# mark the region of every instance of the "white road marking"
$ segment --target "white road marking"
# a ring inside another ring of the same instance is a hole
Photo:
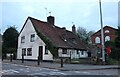
[[[82,73],[89,74],[90,74],[90,72],[84,72]]]
[[[2,74],[10,74],[19,73],[21,73],[17,71],[12,69],[8,69],[10,70],[2,70]]]
[[[90,72],[86,72],[80,71],[74,71],[75,73],[79,73],[90,74]]]

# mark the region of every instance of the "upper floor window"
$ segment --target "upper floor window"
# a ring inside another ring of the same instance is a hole
[[[32,48],[28,48],[27,51],[27,56],[32,56]]]
[[[105,30],[105,33],[109,33],[109,30]]]
[[[105,42],[108,41],[110,41],[110,36],[106,36],[105,38]]]
[[[34,42],[35,40],[35,34],[32,34],[30,37],[30,42]]]
[[[100,38],[98,37],[95,38],[95,43],[100,43]]]
[[[25,43],[25,36],[22,36],[21,39],[21,43]]]

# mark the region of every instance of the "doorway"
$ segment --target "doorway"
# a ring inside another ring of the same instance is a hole
[[[42,62],[43,58],[43,46],[39,46],[39,49],[38,56],[40,56],[40,59]]]

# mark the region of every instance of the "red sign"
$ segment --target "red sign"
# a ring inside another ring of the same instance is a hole
[[[111,48],[109,47],[108,46],[107,50],[108,56],[111,52]]]

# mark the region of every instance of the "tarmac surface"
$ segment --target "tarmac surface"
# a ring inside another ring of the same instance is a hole
[[[45,62],[41,62],[38,66],[36,61],[25,61],[23,64],[21,60],[14,60],[11,62],[8,60],[4,60],[2,63],[2,75],[3,73],[2,77],[119,77],[120,70],[118,65],[99,65],[83,64],[64,64],[64,67],[62,68],[60,67],[60,63]]]
[[[9,63],[21,65],[29,66],[36,67],[40,67],[52,69],[57,69],[67,71],[71,71],[84,70],[95,70],[108,69],[120,69],[120,66],[118,65],[99,65],[85,64],[63,64],[63,68],[61,68],[61,64],[60,63],[48,62],[40,62],[40,65],[37,64],[37,61],[24,61],[24,62],[23,64],[21,60],[13,60],[11,63],[10,60],[3,60],[3,63]]]

